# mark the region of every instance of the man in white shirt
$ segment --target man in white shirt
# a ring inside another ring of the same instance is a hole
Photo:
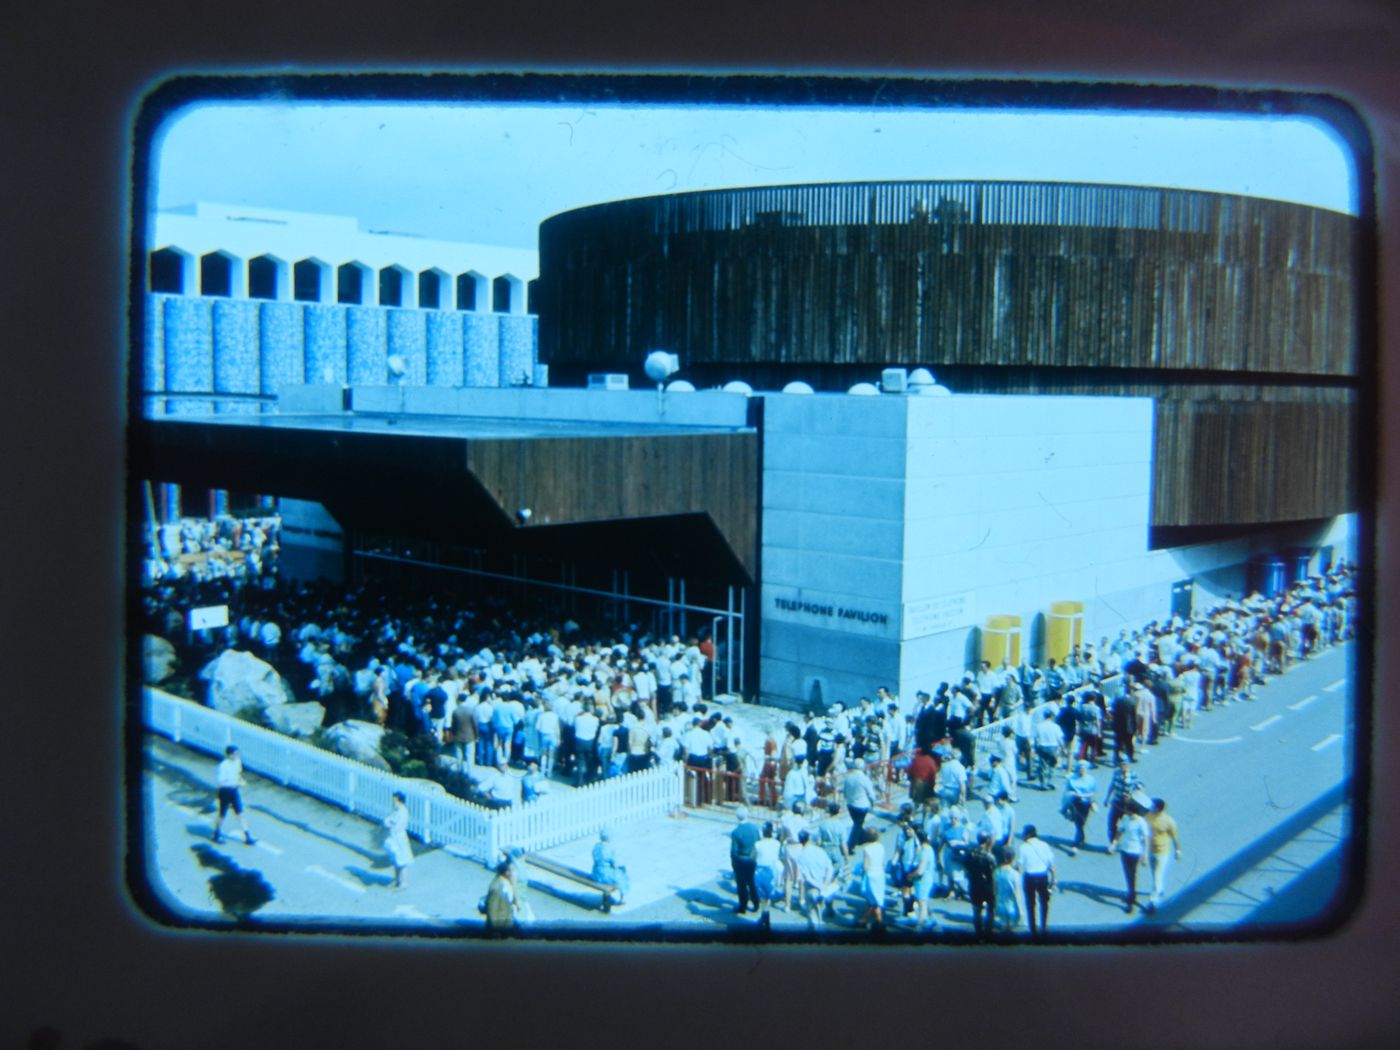
[[[1055,720],[1055,711],[1047,708],[1035,727],[1034,736],[1036,759],[1036,777],[1042,790],[1047,790],[1053,785],[1053,773],[1065,744],[1063,732]]]
[[[248,829],[240,790],[244,783],[242,763],[238,748],[231,745],[225,749],[225,757],[217,767],[216,778],[218,813],[211,838],[215,844],[222,842],[221,829],[225,814],[232,809],[243,832],[246,843],[252,845],[255,841]]]
[[[1031,937],[1036,939],[1045,935],[1051,893],[1055,886],[1054,855],[1049,845],[1038,838],[1036,826],[1028,824],[1023,830],[1021,846],[1019,850],[1019,866],[1022,872],[1022,885]],[[1037,936],[1036,909],[1037,901],[1040,906],[1040,918]]]
[[[584,707],[574,719],[574,749],[576,786],[594,779],[597,751],[597,738],[602,722],[590,707]]]
[[[804,829],[798,833],[798,848],[795,854],[795,865],[801,888],[801,901],[810,929],[815,929],[818,918],[823,916],[836,889],[834,865],[827,852],[818,845],[808,830]]]

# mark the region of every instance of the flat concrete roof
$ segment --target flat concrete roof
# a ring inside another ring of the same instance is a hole
[[[707,434],[731,434],[754,430],[748,427],[698,426],[617,421],[563,420],[444,415],[421,413],[372,413],[351,411],[340,413],[237,414],[157,417],[160,424],[198,423],[275,430],[305,430],[390,436],[403,434],[427,437],[451,437],[483,440],[498,439],[688,436]]]

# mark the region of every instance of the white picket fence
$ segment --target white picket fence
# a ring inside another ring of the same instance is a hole
[[[670,814],[681,806],[683,795],[682,766],[663,766],[602,781],[574,791],[558,791],[524,805],[494,811],[451,796],[435,782],[400,777],[257,726],[180,697],[147,687],[144,691],[144,724],[147,729],[189,747],[219,756],[229,744],[238,747],[245,768],[278,783],[339,806],[376,822],[390,812],[393,792],[403,791],[410,816],[409,831],[426,843],[455,846],[482,863],[493,864],[506,849],[541,850],[595,833],[604,826],[617,826]]]

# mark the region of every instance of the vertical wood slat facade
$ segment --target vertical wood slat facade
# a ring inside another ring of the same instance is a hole
[[[693,363],[817,362],[1199,368],[1354,376],[1353,274],[1354,218],[1300,205],[1192,191],[1045,184],[895,183],[712,191],[610,203],[556,215],[541,226],[541,358],[552,364],[631,361],[655,345],[668,346]],[[1121,327],[1092,321],[1122,317]]]
[[[541,225],[540,358],[557,368],[633,370],[651,348],[674,350],[695,374],[749,379],[757,385],[824,376],[836,390],[896,363],[959,376],[955,390],[1135,394],[1157,398],[1152,520],[1155,525],[1264,522],[1328,516],[1354,509],[1355,392],[1359,374],[1354,289],[1359,223],[1351,216],[1279,201],[1183,190],[1051,183],[905,182],[722,190],[615,202],[563,213]],[[1251,372],[1267,381],[1250,390]]]

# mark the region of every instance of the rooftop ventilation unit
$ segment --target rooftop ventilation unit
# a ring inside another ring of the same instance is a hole
[[[813,394],[814,391],[811,385],[802,381],[791,381],[782,388],[782,393],[787,394]]]
[[[741,380],[734,380],[726,383],[722,388],[724,392],[737,393],[743,394],[750,397],[753,393],[753,389],[748,383]]]
[[[856,384],[849,389],[848,394],[858,396],[878,396],[881,392],[874,384],[866,382]]]
[[[907,370],[902,368],[887,368],[882,371],[881,382],[881,387],[885,393],[902,394],[907,392],[909,384],[909,376]]]

